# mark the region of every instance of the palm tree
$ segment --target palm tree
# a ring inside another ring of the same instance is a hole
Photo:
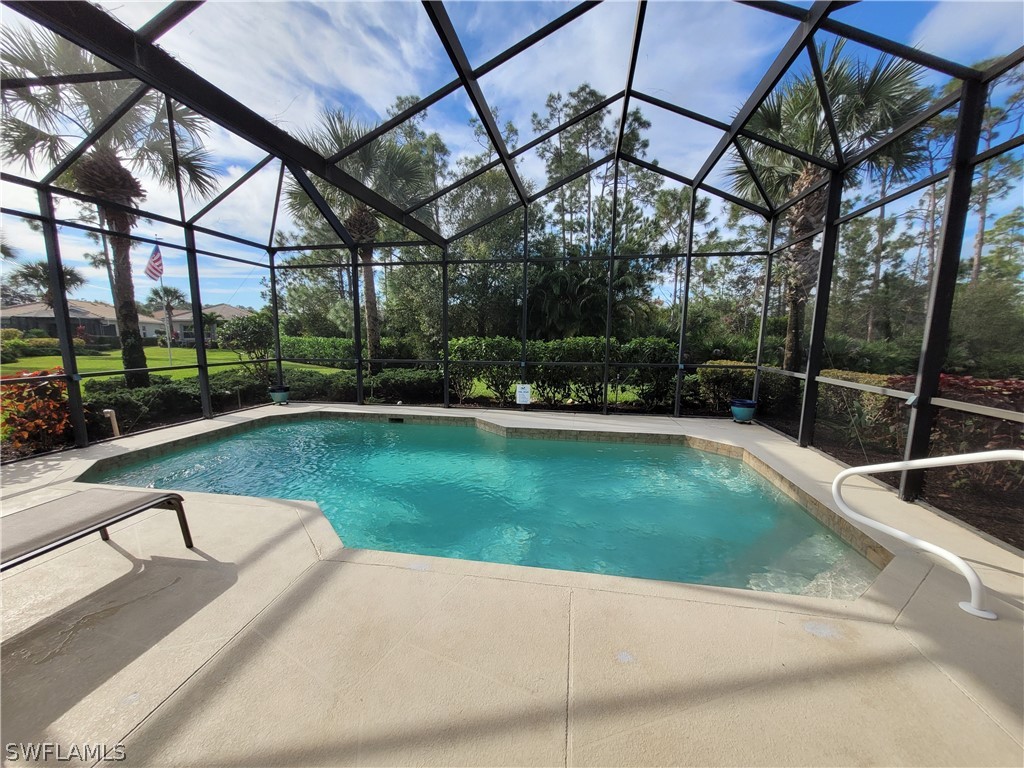
[[[205,336],[208,341],[215,339],[217,325],[224,320],[224,317],[216,311],[210,311],[206,312],[202,312],[202,320]]]
[[[51,289],[48,263],[44,260],[40,260],[26,263],[18,267],[11,275],[10,280],[13,285],[37,296],[50,309],[54,309],[54,295]],[[78,270],[67,266],[62,266],[66,293],[70,294],[86,284],[87,280]]]
[[[10,89],[3,91],[3,156],[7,161],[24,161],[30,168],[41,159],[54,167],[80,141],[79,137],[90,133],[139,86],[133,80],[77,83],[41,88]],[[128,208],[136,208],[147,194],[133,172],[150,171],[164,186],[176,185],[175,167],[164,97],[157,92],[149,92],[81,157],[61,181],[83,193]],[[4,77],[36,77],[88,73],[110,69],[103,61],[50,31],[33,32],[9,26],[0,37]],[[134,213],[100,203],[100,217],[115,234],[109,239],[113,255],[114,301],[125,369],[147,368],[139,327],[130,260],[130,234],[138,218]],[[203,117],[170,101],[175,125],[179,165],[184,186],[190,194],[207,195],[215,189],[215,176],[209,155],[200,144],[209,127]],[[147,386],[149,374],[142,371],[125,375],[129,387]]]
[[[363,184],[400,206],[404,206],[430,191],[431,171],[427,159],[411,147],[399,143],[385,135],[342,160],[338,166]],[[356,242],[360,244],[358,254],[361,261],[367,347],[370,359],[381,358],[381,332],[373,266],[373,244],[382,226],[378,213],[365,204],[345,194],[333,186],[320,184],[318,188]],[[324,156],[329,156],[372,130],[336,110],[325,110],[313,130],[299,135],[303,141]],[[288,208],[307,232],[323,232],[325,223],[304,193],[294,184],[288,191]],[[337,236],[328,234],[335,241]]]
[[[838,135],[847,157],[867,148],[900,125],[920,113],[929,103],[928,91],[921,86],[921,66],[883,54],[871,64],[842,56],[842,39],[829,48],[823,44],[818,49]],[[814,76],[809,72],[799,75],[771,93],[747,125],[750,130],[823,158],[834,155]],[[801,369],[800,337],[806,303],[816,281],[818,256],[810,238],[784,252],[780,271],[785,280],[788,317],[783,368],[796,371]],[[825,175],[824,169],[761,143],[747,142],[743,145],[767,192],[777,203],[791,198],[818,183]],[[884,152],[875,154],[867,163],[867,171],[887,184],[903,181],[925,159],[913,131],[908,136],[886,147]],[[815,192],[787,210],[791,241],[819,229],[825,217],[825,194]],[[760,194],[748,169],[740,159],[735,159],[728,169],[734,191],[747,198]],[[849,173],[844,181],[848,186],[857,182],[856,173]]]
[[[12,246],[10,244],[5,234],[0,231],[0,258],[15,260],[18,258],[18,251]]]
[[[168,336],[167,341],[169,345],[173,335],[172,317],[175,307],[189,306],[188,298],[182,290],[172,286],[161,286],[152,288],[146,299],[145,305],[153,312],[163,310],[164,321]]]
[[[173,312],[175,307],[190,307],[187,295],[177,287],[171,286],[159,286],[151,289],[144,304],[152,311],[163,310],[168,318]]]

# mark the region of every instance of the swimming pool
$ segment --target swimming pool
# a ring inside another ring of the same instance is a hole
[[[508,438],[464,426],[436,426],[325,419],[273,424],[94,475],[89,480],[124,485],[316,501],[346,546],[683,582],[853,599],[865,590],[879,571],[744,462],[682,446]]]

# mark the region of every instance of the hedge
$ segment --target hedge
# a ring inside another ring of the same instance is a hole
[[[345,338],[280,335],[282,357],[287,359],[304,360],[316,360],[320,366],[352,369],[355,364],[341,361],[355,360],[354,339]],[[405,340],[391,337],[383,337],[381,341],[381,353],[384,359],[416,359],[417,355],[412,345]],[[368,355],[364,339],[363,344],[363,357]]]
[[[666,404],[674,398],[678,367],[678,346],[675,342],[659,337],[636,338],[622,345],[619,351],[619,360],[623,363],[656,364],[672,365],[669,367],[652,368],[642,367],[617,369],[616,381],[632,387],[637,397],[644,406],[650,409]]]
[[[443,376],[441,371],[399,368],[389,368],[371,376],[365,376],[363,382],[365,397],[386,402],[421,403],[440,403],[443,399]],[[355,371],[342,371],[332,374],[309,370],[294,369],[285,371],[285,382],[290,388],[290,400],[301,401],[353,402],[357,399]]]
[[[57,356],[61,354],[58,340],[48,337],[34,338],[19,338],[8,334],[9,338],[4,339],[0,351],[0,360],[4,363],[12,363],[26,357],[36,357]],[[88,350],[83,339],[76,338],[72,340],[76,355],[84,355],[97,354]],[[8,331],[16,329],[3,329]]]
[[[511,388],[523,378],[518,363],[507,365],[488,365],[484,363],[460,361],[518,361],[521,355],[522,345],[520,340],[504,337],[462,337],[449,340],[449,354],[452,364],[449,369],[449,379],[452,392],[461,404],[472,389],[474,380],[479,378],[495,395],[501,406],[511,401]]]

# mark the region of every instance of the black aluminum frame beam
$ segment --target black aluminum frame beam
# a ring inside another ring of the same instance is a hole
[[[138,29],[139,36],[147,42],[152,43],[169,31],[203,4],[203,0],[175,0],[162,9],[159,13]]]
[[[281,162],[279,170],[279,176],[276,191],[270,229],[268,236],[267,248],[271,256],[271,265],[274,261],[273,257],[276,255],[276,249],[273,249],[273,243],[276,232],[285,173],[285,166]]]
[[[58,86],[68,84],[79,84],[134,79],[131,75],[119,70],[103,72],[57,75],[26,78],[6,78],[0,85],[0,90],[9,90],[39,87]]]
[[[328,162],[335,163],[348,156],[457,90],[461,85],[461,81],[457,78],[422,99],[378,126],[329,158]],[[474,70],[474,74],[478,79],[580,16],[587,11],[600,4],[600,0],[587,0],[549,23]]]
[[[444,246],[445,238],[424,223],[405,214],[398,206],[332,164],[312,149],[191,70],[154,44],[146,42],[139,34],[117,23],[103,11],[87,3],[73,0],[53,0],[43,3],[26,0],[7,0],[7,5],[28,18],[54,31],[203,115],[264,150],[333,184],[344,192],[438,246]]]
[[[1006,72],[1024,61],[1024,47],[1023,45],[988,68],[983,74],[983,82],[988,83],[997,78]]]
[[[151,89],[148,85],[141,84],[119,105],[100,122],[79,144],[42,178],[40,183],[44,185],[50,185],[72,166],[100,137],[112,128],[139,103]]]
[[[621,153],[621,159],[632,164],[679,182],[687,186],[693,186],[693,179],[672,171],[664,167],[636,157],[629,153]]]
[[[714,119],[695,111],[687,109],[642,92],[633,89],[631,96],[638,100],[681,116],[723,131],[730,130],[730,124]],[[743,127],[738,132],[738,136],[755,141],[778,150],[792,155],[802,160],[829,170],[833,170],[838,166],[824,158],[821,158],[755,132]]]
[[[966,81],[962,88],[962,100],[954,141],[953,154],[940,237],[939,257],[931,287],[923,332],[922,348],[914,391],[915,399],[911,412],[904,459],[910,460],[927,457],[936,407],[930,402],[938,393],[941,371],[944,366],[949,340],[950,321],[960,264],[960,255],[969,212],[974,170],[971,160],[977,152],[982,128],[987,86],[980,81]],[[920,496],[924,474],[921,469],[902,472],[899,496],[909,502]]]
[[[934,55],[833,19],[826,18],[820,25],[820,29],[862,44],[888,54],[896,56],[959,79],[978,79],[982,73],[975,69]],[[736,0],[736,2],[802,22],[808,18],[809,12],[783,2],[774,2],[770,0]],[[850,3],[842,3],[835,6],[840,7]]]
[[[354,251],[357,247],[357,243],[340,220],[312,181],[302,169],[288,163],[288,169],[292,176],[317,209],[326,222],[339,237],[347,248]]]
[[[180,159],[177,142],[177,137],[172,100],[164,94],[165,113],[168,123],[168,134],[170,139],[172,163],[174,174],[174,183],[180,218],[183,223],[186,218],[186,213],[184,199],[185,195],[182,183]]]
[[[510,157],[514,159],[576,124],[610,106],[624,95],[623,90],[596,104],[584,111],[510,152]],[[499,157],[455,181],[427,197],[415,202],[406,212],[411,213],[453,191],[464,184],[497,167],[502,163]]]
[[[746,125],[808,43],[813,40],[813,36],[835,4],[832,0],[816,0],[750,96],[734,117],[729,129],[720,140],[695,177],[696,185],[700,185],[725,153],[742,128]]]
[[[774,204],[772,199],[765,187],[756,166],[752,163],[746,151],[740,143],[738,139],[733,142],[733,146],[750,175],[759,194],[764,201],[770,217],[774,210]]]
[[[920,127],[958,102],[962,98],[959,90],[933,103],[918,115],[908,120],[867,148],[846,159],[843,169],[844,173],[851,170],[871,156],[912,131]]]
[[[569,183],[589,173],[614,160],[614,154],[609,154],[586,165],[569,174],[561,179],[534,193],[528,199],[528,203],[533,203],[545,196],[559,189]]]
[[[496,168],[502,164],[501,158],[498,158],[485,164],[455,181],[447,185],[425,197],[413,202],[411,206],[406,209],[407,214],[411,214],[429,204],[454,191],[463,185]]]
[[[771,217],[772,213],[766,208],[750,201],[746,200],[726,191],[702,182],[696,188],[715,195],[735,204],[758,213],[767,219]]]
[[[490,141],[523,205],[527,205],[528,193],[509,154],[507,146],[477,80],[464,49],[444,6],[440,0],[424,0],[423,5],[469,97]]]
[[[611,235],[609,247],[607,275],[606,327],[603,368],[602,413],[608,414],[608,388],[610,377],[610,346],[613,300],[613,292],[612,288],[616,257],[620,168],[625,129],[629,113],[630,99],[640,48],[647,6],[645,0],[638,0],[623,100],[612,157],[613,169],[611,224]]]
[[[821,248],[808,351],[805,383],[797,442],[802,448],[812,444],[817,410],[818,390],[817,378],[822,368],[826,327],[840,227],[838,220],[841,209],[843,186],[843,174],[834,171],[829,178],[823,239]]]
[[[486,62],[476,69],[474,73],[477,78],[481,77],[500,66],[589,11],[601,4],[601,0],[585,0],[571,9]]]
[[[832,105],[820,60],[813,40],[806,48],[816,83],[817,89],[824,113],[825,120],[829,133],[837,163],[840,168],[844,167],[844,152],[835,121]]]
[[[457,91],[461,84],[459,80],[455,79],[374,128],[348,145],[329,157],[327,161],[332,164],[336,163],[347,157],[381,137],[414,116],[432,106],[447,96]]]
[[[632,164],[679,182],[690,187],[695,187],[692,179],[636,157],[628,153],[623,153],[621,159]],[[767,218],[773,214],[768,209],[706,184],[702,184],[698,189],[715,195]]]
[[[73,336],[69,314],[68,301],[52,195],[50,191],[38,190],[38,197],[46,257],[47,273],[53,296],[53,308],[58,340],[65,376],[69,408],[76,447],[86,447],[89,443],[75,351],[72,342]]]
[[[251,168],[234,182],[211,200],[199,211],[192,216],[186,219],[186,223],[191,224],[196,222],[208,213],[228,196],[270,163],[274,159],[274,155],[269,154]]]
[[[928,53],[890,39],[832,19],[828,19],[820,26],[823,30],[876,49],[884,53],[904,59],[961,80],[978,80],[983,76],[979,70]]]
[[[641,41],[644,21],[646,13],[646,0],[639,0],[634,25],[626,83],[624,90],[623,102],[616,137],[613,154],[613,160],[616,164],[615,177],[615,187],[613,187],[613,197],[618,179],[618,162],[622,157],[622,146],[624,138],[625,126],[628,118],[631,96]],[[613,250],[614,248],[614,227],[613,229]]]

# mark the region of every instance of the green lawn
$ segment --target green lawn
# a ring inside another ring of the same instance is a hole
[[[145,347],[148,367],[162,367],[170,365],[196,365],[196,353],[195,349],[175,348],[171,351],[171,363],[168,359],[168,352],[165,348]],[[115,371],[124,369],[119,350],[99,355],[77,356],[77,363],[80,374],[104,371]],[[50,370],[63,364],[59,356],[21,358],[17,362],[0,365],[0,375],[7,376],[27,371]],[[226,363],[239,361],[238,355],[228,350],[212,349],[207,351],[207,359],[209,363]],[[197,376],[196,370],[184,369],[158,372],[158,375],[177,380]],[[336,369],[288,363],[284,363],[284,367],[298,367],[335,373]],[[229,365],[211,369],[213,371],[230,369]]]

